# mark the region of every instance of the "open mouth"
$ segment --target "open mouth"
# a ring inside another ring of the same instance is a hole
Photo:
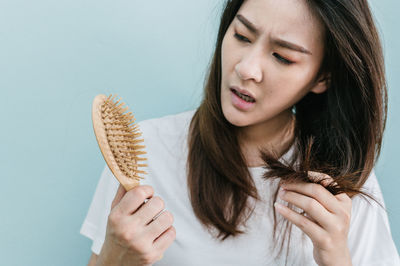
[[[254,103],[255,101],[255,99],[248,95],[244,94],[243,94],[232,88],[231,87],[231,91],[240,98],[245,101],[250,103]]]

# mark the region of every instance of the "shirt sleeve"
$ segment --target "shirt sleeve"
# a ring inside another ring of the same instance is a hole
[[[86,217],[82,225],[80,230],[80,234],[84,235],[93,241],[91,248],[92,252],[98,255],[100,252],[105,238],[107,222],[109,213],[111,209],[111,205],[114,198],[119,185],[118,181],[114,177],[107,165],[106,165],[101,175]]]
[[[353,265],[367,266],[371,265],[390,266],[400,266],[400,261],[398,253],[391,234],[388,218],[384,201],[379,184],[374,171],[372,171],[368,179],[363,186],[363,191],[374,197],[384,208],[372,200],[360,195],[355,196],[352,201],[352,210],[348,241],[350,252],[352,257]]]

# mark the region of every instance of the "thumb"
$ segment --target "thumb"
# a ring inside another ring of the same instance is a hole
[[[335,180],[333,178],[326,174],[319,172],[312,171],[308,171],[308,175],[314,182],[318,182],[318,181],[322,180],[321,184],[326,187],[327,186],[332,182]],[[336,184],[338,183],[334,182],[334,185],[338,185]]]

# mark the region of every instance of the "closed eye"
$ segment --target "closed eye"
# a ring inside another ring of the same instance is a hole
[[[287,58],[284,58],[278,54],[277,53],[273,53],[273,54],[278,60],[284,64],[291,65],[289,64],[295,63],[291,61],[286,59]]]
[[[283,57],[276,53],[273,53],[274,56],[282,63],[288,65],[295,63]],[[234,37],[241,42],[246,42],[250,43],[251,41],[247,38],[235,32]]]
[[[247,38],[237,33],[235,33],[234,36],[235,38],[242,42],[249,42],[251,41]]]

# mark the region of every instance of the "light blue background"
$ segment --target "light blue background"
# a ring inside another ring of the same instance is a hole
[[[0,257],[3,265],[84,265],[89,258],[91,241],[79,234],[81,224],[86,214],[104,163],[93,133],[91,122],[91,103],[94,96],[100,93],[117,93],[122,96],[139,120],[177,113],[195,108],[200,101],[204,78],[215,40],[218,23],[217,19],[222,1],[209,0],[137,1],[116,0],[112,1],[96,0],[62,0],[54,1],[0,0],[0,126],[0,164],[1,168],[0,205]],[[400,123],[398,116],[400,110],[399,99],[400,38],[398,33],[400,1],[376,0],[372,2],[384,42],[389,87],[390,109],[382,156],[376,170],[387,205],[393,236],[400,247],[400,223],[398,158]]]

